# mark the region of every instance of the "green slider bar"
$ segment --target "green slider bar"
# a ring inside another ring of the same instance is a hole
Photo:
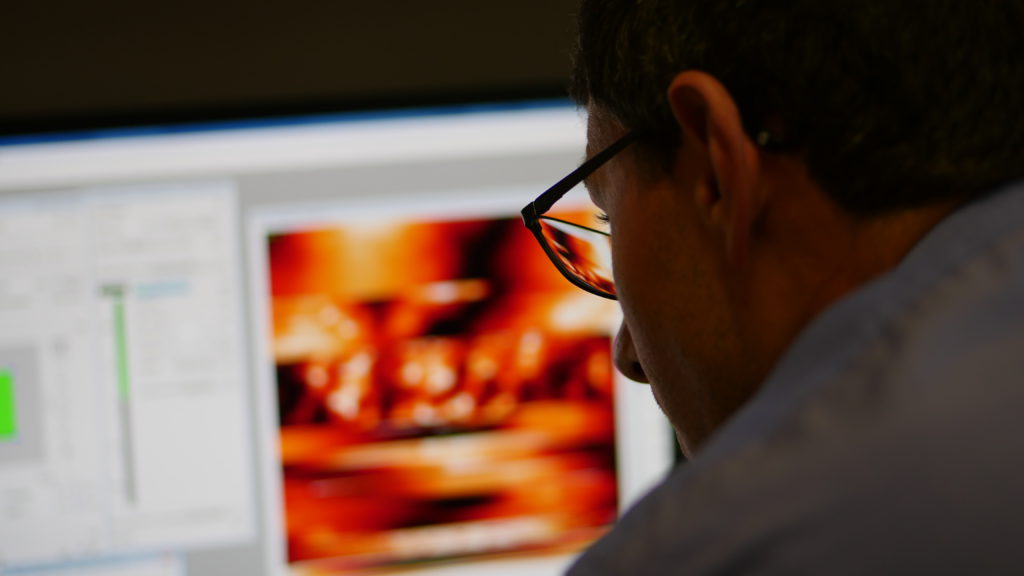
[[[124,295],[124,287],[116,285],[109,285],[102,288],[103,295],[111,298],[113,302],[115,347],[118,388],[122,400],[128,400],[130,392],[130,385],[127,344]]]
[[[0,441],[12,439],[17,435],[17,414],[15,400],[14,379],[13,374],[9,371],[0,369]]]
[[[130,391],[130,382],[129,378],[127,344],[124,300],[122,294],[119,293],[114,303],[115,317],[115,332],[117,355],[118,386],[122,399],[128,400]]]
[[[130,504],[135,504],[137,496],[135,469],[134,445],[132,435],[132,425],[130,395],[131,391],[127,342],[125,299],[125,288],[120,285],[107,285],[100,288],[103,295],[112,299],[114,316],[114,331],[118,393],[120,398],[119,405],[124,472],[124,498]]]

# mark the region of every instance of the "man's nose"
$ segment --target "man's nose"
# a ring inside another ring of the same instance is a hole
[[[620,326],[618,334],[615,339],[614,354],[616,367],[623,375],[632,380],[643,383],[649,382],[642,366],[638,359],[631,334],[624,320]]]

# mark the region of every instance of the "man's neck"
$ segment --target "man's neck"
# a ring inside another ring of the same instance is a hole
[[[780,188],[759,227],[756,252],[751,267],[743,272],[747,277],[735,283],[744,287],[736,296],[744,321],[741,328],[750,331],[745,336],[752,377],[761,382],[799,333],[817,316],[840,299],[896,267],[925,235],[957,207],[954,203],[928,206],[867,217],[852,214],[842,209],[807,177],[801,181],[792,181]]]
[[[957,204],[949,202],[870,216],[842,216],[844,245],[837,250],[831,258],[827,256],[822,257],[822,271],[829,271],[820,277],[817,292],[811,300],[816,306],[810,312],[814,316],[843,296],[895,268],[920,241],[926,235],[955,209]]]

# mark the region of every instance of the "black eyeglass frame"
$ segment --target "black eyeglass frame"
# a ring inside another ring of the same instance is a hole
[[[629,132],[606,148],[586,161],[573,171],[548,189],[522,209],[521,213],[525,225],[534,235],[549,258],[561,274],[573,284],[589,293],[617,301],[616,295],[591,285],[567,268],[543,235],[540,224],[540,218],[560,199],[570,190],[581,183],[589,176],[623,150],[638,139],[638,134],[635,130]],[[780,139],[766,129],[757,131],[754,141],[759,148],[772,153],[783,153],[797,149],[797,144],[784,137]],[[610,237],[606,232],[550,217],[547,219],[556,221]]]
[[[562,275],[574,285],[589,293],[613,300],[618,300],[616,295],[593,286],[568,269],[546,239],[541,228],[540,219],[559,200],[569,191],[581,183],[589,176],[636,140],[637,136],[636,131],[631,131],[586,161],[573,171],[546,190],[522,209],[521,213],[524,223],[537,239],[545,253]],[[550,219],[608,236],[609,233],[556,219]]]

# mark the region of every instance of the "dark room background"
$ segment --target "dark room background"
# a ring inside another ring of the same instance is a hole
[[[371,2],[321,0],[229,2],[133,2],[120,0],[101,2],[6,2],[0,24],[0,131],[6,133],[158,122],[460,102],[563,96],[570,62],[576,0],[519,0],[515,2],[482,2],[478,0],[387,0]]]

